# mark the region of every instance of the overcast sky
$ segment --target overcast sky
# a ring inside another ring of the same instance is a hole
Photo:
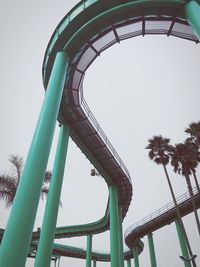
[[[190,122],[199,120],[200,78],[200,48],[195,43],[172,37],[152,36],[146,36],[127,40],[113,46],[101,54],[87,71],[84,83],[84,96],[93,113],[124,162],[130,172],[133,184],[133,199],[123,226],[124,230],[129,226],[171,201],[171,198],[162,167],[156,165],[148,159],[148,153],[145,149],[148,139],[155,135],[160,134],[171,139],[172,144],[185,141],[186,136],[184,130]],[[51,1],[0,0],[0,22],[1,28],[0,59],[0,88],[1,92],[0,105],[1,134],[0,143],[1,150],[0,157],[0,173],[10,172],[8,158],[10,154],[17,154],[26,157],[38,116],[44,97],[44,93],[41,70],[44,53],[52,33],[57,25],[63,17],[78,1]],[[91,164],[73,142],[70,140],[61,199],[63,207],[59,209],[58,226],[86,223],[94,221],[103,216],[107,205],[108,192],[104,179],[90,176]],[[179,267],[184,266],[179,258],[181,254],[174,223],[155,232],[154,237],[158,266],[166,267],[170,266]],[[193,214],[184,218],[193,250],[198,255],[197,266],[200,262],[199,239]],[[169,165],[169,172],[177,197],[187,191],[184,178],[174,174]],[[93,248],[99,250],[109,250],[109,232],[93,237]],[[86,243],[86,237],[55,240],[64,244],[85,247]],[[4,203],[0,202],[0,227],[5,228],[10,209],[5,209]],[[61,258],[61,266],[79,267],[84,266],[83,260]],[[147,239],[143,238],[145,245],[144,251],[140,257],[141,267],[150,266]],[[43,213],[46,201],[40,201],[35,228],[41,226]],[[53,162],[58,133],[57,127],[49,162],[48,169],[52,169]],[[33,267],[33,260],[28,260],[26,266]],[[97,266],[108,267],[109,263],[98,263]],[[199,169],[196,175],[200,175]]]

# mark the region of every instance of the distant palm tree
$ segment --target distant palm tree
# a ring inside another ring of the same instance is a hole
[[[174,171],[178,173],[183,175],[185,178],[188,188],[191,199],[197,225],[199,233],[200,235],[200,222],[198,216],[197,210],[196,209],[196,205],[194,200],[194,196],[190,179],[190,176],[197,166],[198,163],[200,159],[200,152],[197,150],[192,149],[191,145],[188,145],[187,142],[183,144],[182,143],[176,144],[172,149],[171,159],[171,163],[174,168]]]
[[[184,131],[190,135],[190,137],[186,139],[187,144],[191,146],[194,150],[200,150],[200,122],[194,123],[194,122],[190,124],[188,128]],[[198,181],[196,175],[196,171],[194,170],[190,170],[192,171],[195,182],[197,188],[199,193],[200,193],[200,189]]]
[[[200,122],[194,123],[194,122],[190,124],[188,128],[185,129],[185,132],[189,134],[190,136],[187,140],[191,142],[192,142],[198,146],[199,149],[200,145]]]
[[[153,138],[148,140],[149,144],[147,145],[146,149],[149,149],[149,155],[148,153],[149,158],[155,162],[155,163],[160,164],[163,166],[164,170],[167,180],[172,197],[176,211],[178,219],[179,222],[183,231],[185,239],[188,249],[189,253],[192,258],[192,263],[194,267],[196,266],[195,260],[193,257],[192,249],[191,248],[183,222],[181,216],[178,206],[173,189],[167,170],[166,166],[169,162],[172,151],[172,147],[170,144],[170,139],[166,138],[164,138],[160,135],[158,136],[153,136]]]
[[[20,179],[22,173],[23,165],[23,159],[21,156],[15,155],[11,155],[8,160],[10,161],[11,165],[11,173],[9,174],[4,174],[0,175],[0,200],[1,200],[5,201],[6,207],[8,207],[12,205],[14,200],[17,189]],[[51,178],[52,173],[50,171],[46,171],[44,179],[44,181],[41,192],[42,199],[44,195],[47,195],[48,191],[47,183],[49,183]]]
[[[193,162],[191,166],[191,172],[193,175],[196,186],[199,193],[200,195],[200,188],[197,178],[196,174],[196,170],[198,166],[200,158],[200,153],[198,148],[196,144],[192,142],[188,141],[188,138],[185,142],[185,144],[191,152],[190,153],[190,161],[194,161]]]

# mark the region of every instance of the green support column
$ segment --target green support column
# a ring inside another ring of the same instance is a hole
[[[6,229],[4,235],[0,249],[0,266],[7,267],[20,267],[25,266],[26,259],[32,234],[36,214],[40,196],[41,189],[51,146],[56,123],[61,100],[67,68],[67,58],[65,52],[58,52],[54,63],[45,98],[32,142],[25,164],[23,173],[20,181]]]
[[[96,265],[96,260],[93,260],[93,267],[96,267],[97,263]]]
[[[151,233],[149,234],[148,235],[148,242],[150,255],[151,267],[157,267],[157,264],[156,259],[154,246],[153,237],[152,233]]]
[[[58,262],[58,266],[56,267],[60,267],[60,260],[61,258],[59,256]]]
[[[37,251],[35,263],[34,267],[48,267],[50,266],[52,250],[53,246],[54,236],[56,225],[59,206],[60,201],[60,197],[62,186],[66,157],[68,145],[69,135],[69,127],[65,125],[61,125],[60,133],[55,160],[53,170],[50,187],[46,206],[41,233],[39,241],[39,245]]]
[[[131,267],[131,260],[127,260],[127,267]]]
[[[139,267],[139,262],[138,249],[139,248],[135,247],[133,249],[134,261],[134,265],[135,267]]]
[[[188,259],[189,259],[189,256],[185,240],[182,228],[181,227],[180,223],[177,219],[175,222],[178,235],[180,245],[182,253],[182,257],[183,256]],[[184,263],[185,267],[191,267],[191,263],[189,262],[185,262],[184,260]]]
[[[92,255],[92,237],[93,236],[89,235],[87,237],[87,244],[86,259],[86,267],[91,267]]]
[[[119,235],[119,249],[120,265],[122,267],[124,267],[124,257],[123,242],[123,233],[122,218],[122,212],[121,207],[118,207],[118,213],[119,217],[118,221]]]
[[[185,15],[191,27],[195,33],[199,40],[200,40],[200,6],[199,2],[195,0],[190,0],[192,1],[188,1],[185,5]]]
[[[110,247],[111,267],[122,267],[120,266],[119,249],[119,235],[120,233],[118,225],[119,216],[118,211],[118,194],[116,186],[112,186],[114,185],[110,186],[109,187],[109,200],[110,220]]]

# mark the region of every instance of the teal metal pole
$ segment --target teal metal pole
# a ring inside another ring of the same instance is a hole
[[[110,220],[110,245],[111,267],[122,267],[120,266],[119,249],[119,232],[118,221],[119,217],[118,212],[118,194],[116,186],[112,185],[110,186],[109,187],[109,200]]]
[[[58,266],[56,267],[60,267],[60,262],[61,258],[59,256],[58,262]]]
[[[127,267],[131,267],[131,260],[127,260]]]
[[[86,267],[91,267],[92,257],[92,235],[88,235],[87,238],[87,244],[86,259]]]
[[[183,230],[182,230],[180,222],[177,220],[176,219],[175,223],[177,231],[178,236],[181,249],[182,255],[183,256],[187,259],[189,259],[188,249],[187,248],[184,235],[183,232]],[[189,262],[184,261],[184,263],[185,267],[191,267],[191,263]]]
[[[69,133],[70,131],[68,126],[62,125],[60,129],[60,133],[54,165],[53,170],[50,187],[46,206],[45,211],[41,233],[34,266],[37,267],[49,267],[51,262],[51,257],[53,245],[54,237],[60,200],[60,197],[62,186],[64,172],[68,145],[69,137]]]
[[[195,0],[191,0],[186,3],[184,7],[185,15],[191,27],[198,38],[200,42],[200,6],[199,2]]]
[[[21,267],[25,265],[33,228],[38,205],[42,185],[51,146],[57,118],[61,100],[67,68],[67,58],[65,52],[58,52],[55,60],[50,79],[48,84],[45,98],[32,141],[22,175],[8,222],[0,248],[0,266],[7,267]]]
[[[96,267],[97,263],[96,265],[96,260],[93,260],[93,267]]]
[[[150,255],[151,267],[157,267],[157,264],[156,259],[154,246],[153,237],[152,233],[149,233],[148,235],[148,239],[149,249]]]
[[[122,267],[124,267],[124,257],[123,242],[123,232],[122,217],[122,211],[120,206],[118,204],[118,214],[119,216],[118,221],[119,237],[119,249],[120,265]]]
[[[138,249],[139,248],[135,247],[133,248],[134,262],[135,267],[139,267],[139,262]]]

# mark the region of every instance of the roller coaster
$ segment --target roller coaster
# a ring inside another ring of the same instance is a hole
[[[132,265],[129,259],[134,258],[135,267],[139,267],[138,255],[143,249],[143,244],[140,238],[148,234],[152,250],[152,267],[157,267],[154,257],[151,232],[177,219],[174,209],[160,215],[144,224],[126,231],[125,240],[130,250],[124,252],[123,243],[122,223],[128,211],[132,198],[132,182],[127,168],[96,120],[85,100],[83,95],[83,81],[86,71],[95,59],[106,49],[123,40],[141,35],[158,34],[176,37],[199,43],[200,33],[200,4],[198,0],[109,0],[84,0],[79,3],[64,17],[56,28],[50,40],[45,53],[42,72],[43,76],[43,82],[46,93],[26,162],[6,229],[0,231],[0,235],[2,239],[0,249],[0,266],[7,267],[20,267],[25,266],[27,255],[35,258],[35,267],[41,267],[50,266],[51,259],[55,260],[62,256],[86,258],[86,267],[91,266],[91,260],[96,267],[97,261],[111,261],[111,267],[123,267],[126,259],[128,267]],[[56,228],[56,223],[69,137],[70,136],[104,179],[109,189],[109,196],[107,208],[103,217],[98,221],[82,225],[72,226],[65,226]],[[58,120],[60,127],[60,134],[56,153],[48,199],[46,206],[42,228],[38,232],[33,232],[33,228],[39,200],[42,183],[47,164],[56,124]],[[110,253],[100,253],[92,250],[92,235],[103,232],[110,229]],[[87,236],[87,250],[62,245],[54,243],[55,238],[75,237],[76,236]],[[191,201],[188,199],[178,204],[183,217],[192,211]],[[196,206],[200,206],[200,198],[198,192],[195,196]],[[191,267],[191,262],[185,262],[185,267]],[[181,236],[180,226],[178,235]]]

